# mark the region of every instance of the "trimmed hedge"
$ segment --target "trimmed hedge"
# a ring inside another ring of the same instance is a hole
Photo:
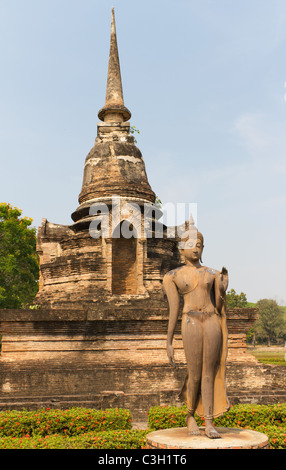
[[[219,418],[214,419],[214,426],[242,428],[256,430],[267,435],[269,439],[270,448],[286,449],[286,404],[284,404],[266,405],[240,404],[231,407],[229,411]],[[148,419],[148,424],[151,430],[165,429],[175,427],[186,427],[187,410],[186,406],[178,407],[165,407],[155,406],[149,410]],[[199,426],[204,425],[204,421],[198,417],[195,417]]]
[[[238,405],[231,407],[229,411],[222,416],[216,419],[215,424],[228,427],[262,426],[269,425],[273,425],[277,426],[282,425],[286,426],[286,404],[267,405],[256,405],[250,404]]]
[[[214,419],[215,426],[232,427],[236,427],[270,425],[282,425],[286,426],[286,404],[267,405],[240,404],[233,406],[225,413],[221,417]],[[186,406],[178,407],[165,407],[155,406],[149,410],[148,417],[148,423],[149,427],[155,430],[176,427],[182,427],[186,426],[187,409]],[[200,418],[196,417],[198,425],[203,425],[204,421]]]
[[[73,436],[92,431],[130,430],[132,426],[132,416],[129,410],[121,409],[112,409],[100,410],[80,408],[72,408],[67,410],[51,409],[47,408],[36,411],[9,411],[0,412],[0,437],[18,437],[45,436],[55,434],[62,434],[66,436]]]
[[[148,415],[148,425],[150,429],[155,430],[165,429],[177,427],[186,427],[187,410],[186,406],[177,407],[173,406],[155,406],[150,409]],[[202,421],[200,418],[196,417],[198,425],[202,425]]]
[[[132,430],[132,416],[128,410],[120,409],[112,409],[100,410],[77,408],[66,410],[43,409],[36,411],[10,411],[0,412],[0,449],[95,449],[137,449],[144,448],[146,444],[146,434],[154,430],[175,427],[186,427],[187,410],[185,406],[181,407],[156,407],[150,408],[148,416],[149,430]],[[235,405],[222,416],[213,421],[216,426],[243,428],[256,430],[267,435],[269,439],[270,447],[274,449],[286,449],[286,404],[266,405],[251,405]],[[203,420],[197,418],[198,425],[204,425]]]
[[[146,441],[146,434],[150,431],[136,430],[124,430],[122,431],[91,432],[74,436],[65,436],[56,434],[45,436],[37,436],[17,438],[9,436],[0,438],[0,449],[141,449],[145,447]]]
[[[253,429],[257,431],[267,435],[269,439],[269,445],[271,449],[286,449],[286,428],[284,424],[284,426],[266,425],[260,425],[262,426],[258,426],[254,429],[253,427],[245,426],[245,429]]]

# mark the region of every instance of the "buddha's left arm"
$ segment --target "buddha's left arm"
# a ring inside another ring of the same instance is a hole
[[[214,283],[215,295],[215,301],[217,310],[221,315],[223,307],[225,305],[226,297],[226,292],[228,285],[229,280],[228,276],[228,272],[226,268],[224,266],[221,271],[216,275]]]

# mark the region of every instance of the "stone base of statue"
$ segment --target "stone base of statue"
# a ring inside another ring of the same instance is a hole
[[[251,430],[235,428],[215,427],[221,436],[221,438],[215,439],[208,438],[204,433],[204,427],[200,427],[201,435],[189,435],[186,427],[184,428],[174,428],[156,431],[152,432],[147,435],[146,441],[148,449],[268,449],[269,447],[268,437],[264,434]]]

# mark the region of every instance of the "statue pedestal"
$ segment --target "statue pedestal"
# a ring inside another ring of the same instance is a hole
[[[192,436],[188,435],[187,428],[174,428],[156,431],[149,433],[146,438],[147,448],[150,449],[265,449],[269,448],[268,437],[264,434],[255,431],[236,428],[215,427],[222,437],[218,439],[210,439],[205,436],[203,427],[200,428],[201,436]]]

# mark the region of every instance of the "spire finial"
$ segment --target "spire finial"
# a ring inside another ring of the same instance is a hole
[[[127,121],[130,119],[131,115],[130,111],[124,106],[123,91],[122,86],[119,57],[117,41],[115,20],[114,7],[112,7],[111,29],[110,50],[108,72],[106,95],[105,106],[98,112],[98,118],[105,122],[118,122]]]

